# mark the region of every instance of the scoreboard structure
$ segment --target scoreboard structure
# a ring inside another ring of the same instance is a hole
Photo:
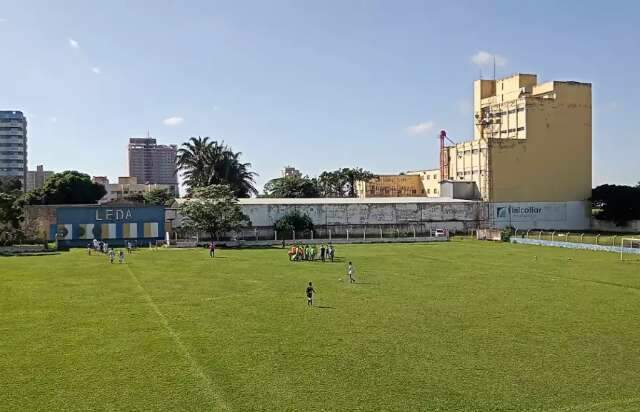
[[[72,247],[85,246],[95,239],[103,241],[115,246],[121,246],[129,242],[139,245],[146,245],[164,239],[165,223],[165,208],[161,206],[127,207],[97,206],[71,207],[60,207],[56,209],[56,223],[51,225],[49,234],[50,240],[57,240],[60,247]]]

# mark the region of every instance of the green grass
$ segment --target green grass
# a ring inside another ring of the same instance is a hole
[[[88,256],[80,250],[53,256],[0,258],[0,410],[333,410],[558,410],[563,411],[640,410],[640,261],[619,262],[614,254],[462,240],[439,244],[338,246],[339,263],[289,263],[283,250],[220,250],[218,259],[209,259],[205,250],[138,251],[123,265],[110,265],[104,256]],[[307,308],[303,290],[310,279],[318,289],[315,308]],[[351,285],[343,281],[347,258],[355,262],[359,284]]]

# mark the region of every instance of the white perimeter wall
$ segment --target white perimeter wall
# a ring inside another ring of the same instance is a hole
[[[373,203],[345,204],[307,204],[303,205],[253,204],[245,204],[241,205],[243,212],[249,216],[254,227],[270,227],[281,217],[293,210],[297,210],[301,213],[310,216],[315,226],[324,225],[385,225],[434,222],[477,222],[484,217],[482,204],[474,202],[457,202],[453,203],[393,203],[377,204]]]
[[[527,202],[493,203],[489,205],[489,225],[501,228],[511,226],[517,229],[582,230],[587,230],[591,228],[591,203],[587,201],[575,201],[571,202]]]

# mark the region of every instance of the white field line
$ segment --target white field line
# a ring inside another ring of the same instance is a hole
[[[173,340],[182,354],[189,362],[193,373],[201,380],[203,390],[215,402],[219,409],[217,410],[231,411],[231,408],[228,406],[210,378],[203,370],[201,366],[196,359],[192,356],[187,348],[182,341],[180,337],[169,324],[167,319],[155,303],[149,294],[144,288],[137,277],[127,264],[127,269],[130,276],[144,297],[148,304],[153,310],[160,320],[161,324]]]

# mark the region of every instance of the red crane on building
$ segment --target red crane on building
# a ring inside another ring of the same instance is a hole
[[[441,130],[439,135],[440,141],[440,181],[449,180],[449,156],[447,148],[445,144],[445,140],[446,140],[455,145],[456,143],[452,141],[452,140],[448,138],[445,130]]]

